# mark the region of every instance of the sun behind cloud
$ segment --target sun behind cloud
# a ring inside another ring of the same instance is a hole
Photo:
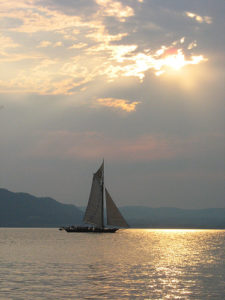
[[[122,1],[102,0],[95,0],[95,9],[91,15],[80,14],[77,10],[68,15],[65,11],[36,0],[21,0],[19,4],[14,0],[0,1],[0,15],[5,25],[0,36],[0,85],[0,91],[6,93],[31,93],[45,95],[70,95],[81,93],[95,82],[108,83],[126,77],[135,77],[142,83],[147,73],[151,72],[160,77],[165,73],[170,74],[171,70],[178,71],[188,65],[196,65],[207,60],[204,54],[194,55],[194,50],[197,46],[196,39],[187,37],[182,34],[178,40],[174,40],[172,34],[170,42],[164,35],[156,45],[146,35],[143,48],[142,43],[139,39],[134,38],[133,19],[138,10],[137,6],[125,5]],[[135,111],[137,102],[128,103],[127,100],[107,98],[112,100],[104,100],[101,104],[107,106],[120,108],[125,111]],[[182,17],[194,19],[200,24],[205,23],[211,24],[207,16],[201,17],[193,13],[185,12]],[[115,26],[113,31],[109,23],[113,21]],[[130,24],[124,25],[129,20]]]
[[[162,66],[169,67],[175,70],[179,70],[183,67],[187,65],[191,65],[198,64],[203,61],[207,59],[202,56],[204,55],[193,56],[193,54],[190,58],[186,58],[184,54],[182,49],[176,49],[175,48],[174,53],[168,54],[166,53],[164,57],[162,59]]]

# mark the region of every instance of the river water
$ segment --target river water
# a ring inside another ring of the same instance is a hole
[[[24,229],[0,228],[0,299],[39,299],[43,300],[50,299],[170,299],[211,299],[225,299],[225,230],[165,230],[135,229],[121,230],[114,234],[82,233],[68,233],[54,229]]]

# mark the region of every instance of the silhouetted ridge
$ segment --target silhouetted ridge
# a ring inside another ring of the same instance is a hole
[[[51,198],[47,197],[43,197],[39,198],[29,194],[25,193],[17,193],[11,192],[5,189],[0,189],[0,227],[57,227],[62,225],[66,225],[74,222],[81,223],[82,213],[76,206],[67,204],[63,204]]]
[[[39,198],[26,193],[17,193],[11,192],[5,189],[0,189],[0,227],[54,227],[65,226],[71,224],[79,224],[84,216],[83,207],[78,209],[75,205],[63,204],[49,197],[43,197]],[[122,213],[130,225],[131,227],[156,228],[214,228],[225,229],[225,208],[190,209],[184,209],[169,207],[154,208],[142,206],[126,206],[119,209]]]
[[[216,228],[221,229],[225,228],[225,208],[218,208],[196,209],[185,209],[169,207],[165,207],[155,208],[140,206],[126,206],[121,208],[122,212],[132,227],[139,227],[162,228]]]

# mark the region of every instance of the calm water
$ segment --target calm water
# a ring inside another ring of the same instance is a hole
[[[211,299],[225,299],[225,231],[209,230],[141,230],[132,229],[120,231],[114,234],[72,233],[61,232],[56,229],[12,229],[0,228],[0,299],[88,299]]]

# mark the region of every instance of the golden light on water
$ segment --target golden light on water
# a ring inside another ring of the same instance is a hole
[[[152,231],[154,230],[155,232],[170,233],[181,233],[196,232],[204,231],[204,232],[208,230],[203,229],[205,230],[201,229],[143,229],[146,231]]]
[[[0,231],[1,242],[0,249],[3,262],[1,271],[2,275],[3,298],[7,299],[8,294],[15,298],[40,299],[38,298],[64,299],[69,295],[71,299],[155,299],[223,299],[224,289],[224,244],[225,230],[167,229],[137,229],[119,230],[116,234],[94,235],[77,234],[76,236],[63,234],[55,229],[5,228]]]
[[[192,297],[195,292],[204,293],[204,289],[201,285],[206,273],[211,271],[211,267],[220,263],[219,257],[213,255],[211,249],[216,249],[219,244],[223,244],[224,231],[204,229],[132,229],[121,232],[121,236],[127,237],[128,245],[133,245],[134,239],[136,247],[126,248],[124,252],[128,262],[133,265],[132,270],[134,275],[136,275],[135,279],[140,285],[145,286],[147,293],[146,299],[188,299]],[[141,272],[141,276],[137,275]],[[222,255],[222,250],[219,255]],[[121,247],[121,254],[123,252]]]

